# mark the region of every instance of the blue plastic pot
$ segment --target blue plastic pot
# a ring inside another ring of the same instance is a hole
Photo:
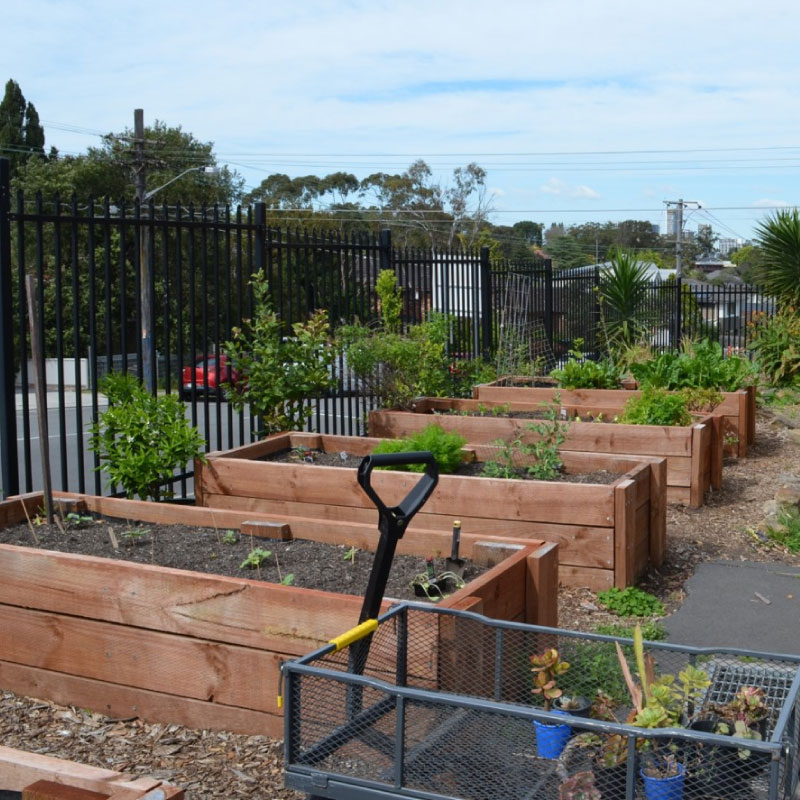
[[[684,792],[685,774],[685,768],[683,764],[678,764],[678,774],[670,777],[653,777],[645,775],[644,770],[641,771],[641,775],[644,785],[646,800],[682,800]]]
[[[556,759],[560,756],[572,733],[571,726],[564,724],[558,724],[552,725],[533,720],[536,732],[537,753],[539,757],[549,759]]]

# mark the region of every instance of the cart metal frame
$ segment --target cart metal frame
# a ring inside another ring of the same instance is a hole
[[[532,722],[564,723],[564,716],[544,711],[528,693],[520,665],[533,646],[583,647],[633,643],[628,639],[494,620],[477,614],[405,602],[304,657],[282,665],[285,704],[285,779],[287,787],[334,800],[460,800],[512,800],[516,798],[559,798],[558,787],[565,776],[585,767],[585,759],[571,764],[536,757]],[[764,769],[756,775],[722,775],[730,787],[712,794],[690,794],[686,797],[723,797],[765,800],[790,800],[798,790],[798,750],[800,746],[800,656],[721,648],[701,648],[657,642],[645,643],[662,671],[675,673],[689,661],[706,670],[711,681],[701,705],[727,702],[742,685],[761,685],[766,691],[770,714],[768,735],[762,742],[677,728],[648,730],[628,725],[568,717],[574,732],[624,735],[628,745],[624,785],[618,796],[631,800],[644,796],[639,771],[642,740],[659,746],[708,748],[701,753],[733,752],[730,769],[738,769],[737,750],[762,758]],[[359,650],[358,675],[352,671],[352,648]],[[450,631],[448,650],[443,643],[442,630]],[[371,642],[366,657],[361,641]]]

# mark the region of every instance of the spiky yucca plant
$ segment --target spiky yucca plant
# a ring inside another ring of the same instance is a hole
[[[774,295],[785,305],[797,307],[800,303],[800,212],[796,209],[780,210],[757,225],[756,232],[759,245],[763,252],[763,263],[758,270],[757,278],[768,294]]]

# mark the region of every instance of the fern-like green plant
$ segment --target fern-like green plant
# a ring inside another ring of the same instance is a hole
[[[467,440],[458,434],[445,431],[441,426],[432,423],[422,430],[402,439],[382,441],[373,452],[379,454],[421,451],[429,451],[433,454],[441,473],[453,473],[463,461],[462,448]],[[402,467],[392,467],[392,469],[400,469],[416,472],[423,472],[426,466],[422,464],[413,464]]]

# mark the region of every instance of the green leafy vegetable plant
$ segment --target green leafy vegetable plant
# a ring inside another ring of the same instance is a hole
[[[648,386],[642,390],[640,395],[631,397],[627,402],[617,421],[621,423],[644,425],[678,426],[691,424],[691,416],[688,410],[686,399],[679,393],[671,392],[665,389]]]
[[[108,407],[90,427],[90,449],[97,453],[101,463],[98,468],[106,472],[112,486],[120,485],[130,499],[135,498],[160,500],[172,495],[171,490],[163,486],[173,475],[175,469],[194,459],[206,460],[203,454],[205,441],[196,428],[186,420],[184,404],[173,394],[153,396],[131,375],[108,373],[101,383],[101,390],[108,398]]]
[[[612,389],[619,388],[622,373],[622,369],[610,359],[595,361],[585,359],[578,345],[576,348],[569,351],[570,358],[561,368],[552,370],[550,376],[558,381],[559,386],[571,390],[585,388]],[[575,343],[581,343],[580,339]]]
[[[719,342],[707,340],[686,343],[681,353],[666,352],[651,360],[630,364],[629,370],[642,387],[651,386],[667,389],[700,388],[709,388],[724,391],[736,391],[755,382],[756,370],[748,359],[732,354],[726,358]]]

